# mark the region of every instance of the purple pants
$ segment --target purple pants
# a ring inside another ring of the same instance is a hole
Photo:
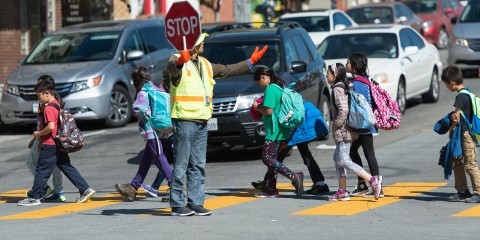
[[[151,139],[147,140],[144,152],[140,161],[140,164],[137,173],[131,182],[132,186],[138,189],[143,182],[150,168],[153,159],[155,159],[155,163],[157,167],[164,175],[170,185],[172,178],[172,168],[169,164],[164,154],[162,146],[159,139]]]

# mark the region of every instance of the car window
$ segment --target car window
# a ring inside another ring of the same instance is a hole
[[[437,1],[439,0],[422,0],[418,1],[409,1],[403,2],[415,13],[436,13],[437,11]],[[444,4],[447,1],[443,1]]]
[[[407,35],[410,39],[410,40],[413,45],[413,46],[417,46],[420,50],[421,49],[425,47],[425,45],[421,37],[414,31],[410,29],[405,29],[405,31]]]
[[[123,49],[128,53],[129,51],[136,50],[144,51],[144,49],[142,41],[137,31],[135,31],[131,33],[131,34],[127,39],[124,45],[124,47]]]
[[[309,16],[305,17],[293,17],[283,18],[280,20],[285,21],[295,21],[299,23],[307,32],[319,32],[330,31],[329,17],[327,16]]]
[[[448,0],[448,2],[449,6],[453,8],[453,9],[457,9],[459,5],[458,1],[456,0]]]
[[[480,22],[480,1],[469,1],[469,2],[465,7],[460,17],[459,22]]]
[[[334,12],[333,19],[333,23],[334,29],[336,25],[341,24],[346,25],[344,26],[348,27],[352,25],[351,21],[341,13],[337,13],[339,12],[335,13]]]
[[[165,31],[165,30],[159,27],[147,27],[139,30],[145,44],[147,52],[154,52],[162,49],[163,48],[167,48],[166,42]]]
[[[402,29],[400,32],[400,44],[402,48],[403,49],[404,49],[409,46],[413,46],[413,44],[407,33],[407,30],[409,29]]]
[[[308,63],[308,62],[312,61],[312,57],[309,51],[307,46],[306,46],[305,42],[300,35],[295,35],[291,38],[294,43],[295,46],[298,53],[298,59],[300,60]]]
[[[392,8],[388,7],[362,7],[364,8],[360,8],[352,9],[348,10],[347,13],[356,23],[360,24],[383,23],[394,23]]]
[[[303,41],[304,41],[307,48],[312,57],[312,59],[316,59],[318,54],[316,50],[316,46],[315,45],[312,41],[310,36],[307,34],[300,34],[302,37]]]
[[[293,37],[289,37],[291,38],[286,39],[285,44],[285,51],[286,63],[288,67],[289,68],[291,65],[293,61],[299,61],[300,59],[297,52],[294,41]]]
[[[47,36],[41,40],[39,44],[32,51],[23,63],[28,64],[61,63],[70,62],[91,61],[112,59],[115,53],[120,35],[120,32],[96,32],[94,33],[77,33],[57,35]]]
[[[398,55],[398,47],[396,35],[392,33],[367,33],[363,34],[349,34],[333,35],[326,38],[320,45],[317,52],[325,59],[345,59],[353,53],[358,52],[365,54],[369,58],[396,58]]]
[[[414,16],[414,14],[411,9],[406,6],[403,4],[398,4],[400,10],[403,16],[407,17],[407,19],[412,19]]]

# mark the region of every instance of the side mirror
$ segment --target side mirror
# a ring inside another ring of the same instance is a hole
[[[452,17],[450,20],[451,24],[456,24],[456,23],[458,19],[458,17]]]
[[[419,48],[416,46],[409,46],[404,49],[406,50],[404,50],[406,55],[410,55],[415,54],[419,52]]]
[[[337,24],[336,26],[335,24],[334,30],[337,31],[342,30],[346,28],[346,25],[342,24]]]
[[[126,60],[136,60],[142,58],[144,56],[144,52],[139,50],[132,50],[127,53]]]
[[[293,61],[291,65],[290,72],[293,73],[297,73],[306,72],[307,67],[305,62],[301,61]]]
[[[407,17],[403,16],[400,17],[396,20],[400,23],[406,22],[408,20]]]

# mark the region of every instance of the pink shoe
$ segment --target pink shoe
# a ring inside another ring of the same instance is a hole
[[[349,201],[350,199],[349,193],[347,192],[343,193],[339,193],[339,191],[337,190],[334,195],[333,195],[329,197],[329,201]]]
[[[372,183],[371,184],[372,190],[373,188],[374,196],[375,200],[379,200],[378,199],[382,193],[382,176],[377,177],[379,178],[375,177],[374,176],[375,181]]]

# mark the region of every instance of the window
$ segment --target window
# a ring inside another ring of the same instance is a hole
[[[136,31],[130,35],[126,41],[124,46],[124,50],[128,53],[129,51],[136,50],[144,51],[144,48],[140,37]]]
[[[420,49],[424,48],[425,46],[424,42],[417,33],[410,29],[405,29],[405,31],[407,35],[410,39],[413,45],[413,46],[417,46]]]
[[[154,52],[162,49],[167,47],[166,44],[166,40],[165,33],[164,29],[163,29],[159,27],[147,27],[139,30],[144,42],[145,42],[146,48],[148,52]]]
[[[300,60],[296,50],[295,47],[294,39],[292,38],[290,38],[286,40],[285,45],[285,53],[286,61],[288,68],[289,71],[290,69],[290,67],[293,61],[297,61]]]
[[[291,38],[294,42],[294,44],[298,53],[299,59],[299,60],[303,61],[307,63],[311,61],[312,61],[312,57],[304,41],[301,37],[301,36],[297,34]]]
[[[347,27],[351,26],[352,24],[343,14],[339,13],[334,13],[333,17],[333,21],[334,29],[336,25],[341,24],[345,25]]]
[[[402,29],[400,32],[400,43],[402,48],[404,49],[409,46],[413,46],[413,44],[410,39],[407,33],[407,30],[409,29]]]

